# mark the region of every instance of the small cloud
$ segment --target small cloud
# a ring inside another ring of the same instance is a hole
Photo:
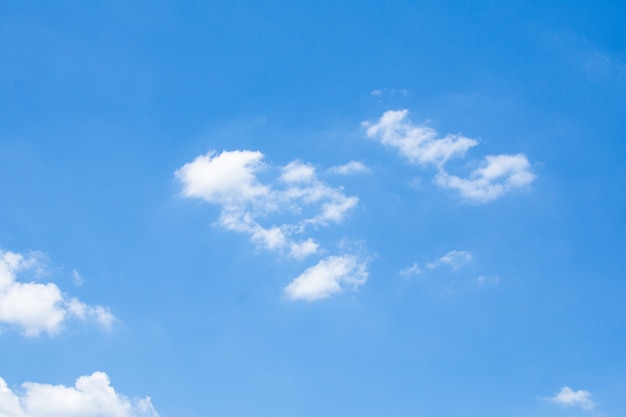
[[[67,298],[54,283],[19,282],[17,276],[32,268],[36,270],[41,267],[36,258],[26,257],[20,254],[0,250],[0,322],[20,328],[25,336],[35,337],[42,333],[55,334],[59,332],[63,323],[70,317],[82,319],[93,319],[106,328],[110,328],[114,318],[108,308],[100,306],[90,306],[74,298]]]
[[[414,263],[412,266],[401,270],[400,273],[401,275],[406,276],[414,275],[418,275],[421,273],[421,269],[419,267],[418,263]]]
[[[77,286],[81,286],[84,284],[84,280],[80,273],[75,269],[73,269],[72,272],[72,277],[75,285]]]
[[[313,301],[326,298],[347,288],[355,289],[364,284],[368,278],[367,265],[365,262],[360,262],[355,256],[349,255],[331,256],[321,260],[319,263],[307,269],[283,289],[289,300],[300,300]]]
[[[464,156],[469,149],[477,145],[478,141],[461,135],[449,134],[441,138],[437,138],[438,134],[434,129],[424,126],[415,126],[408,118],[408,109],[398,111],[386,111],[376,123],[363,122],[362,124],[366,129],[367,136],[378,141],[382,144],[391,147],[396,148],[402,157],[406,158],[409,162],[421,165],[432,165],[441,166],[449,159],[456,156]]]
[[[437,260],[433,262],[428,263],[427,266],[428,268],[432,269],[445,265],[450,266],[453,270],[457,270],[469,263],[473,257],[470,252],[464,251],[452,250]]]
[[[398,95],[407,96],[408,94],[408,90],[404,89],[386,88],[382,88],[384,89],[377,89],[373,90],[370,94],[373,96],[377,96],[379,97],[383,95]]]
[[[0,377],[0,412],[7,417],[77,416],[86,417],[112,416],[121,417],[158,417],[158,413],[153,406],[149,397],[131,399],[117,392],[111,385],[108,375],[103,372],[94,372],[93,374],[79,377],[73,386],[55,385],[31,382],[23,382],[21,392],[12,391],[4,379]]]
[[[359,173],[367,173],[371,170],[364,164],[360,162],[356,161],[351,161],[346,164],[332,167],[328,169],[328,172],[334,174],[347,175]]]
[[[320,245],[310,238],[305,241],[300,243],[292,243],[290,247],[290,256],[299,259],[303,258],[316,253]]]
[[[549,398],[549,400],[557,404],[568,407],[579,407],[585,410],[591,410],[596,407],[596,403],[592,399],[592,395],[589,391],[581,390],[575,391],[566,385],[554,396]]]
[[[283,182],[290,183],[305,183],[313,181],[315,178],[315,168],[311,164],[307,164],[296,161],[291,162],[282,169],[282,173],[280,178]]]
[[[442,168],[436,177],[435,182],[442,187],[457,190],[464,198],[477,202],[489,202],[514,189],[527,186],[534,181],[536,177],[531,171],[529,162],[525,154],[509,155],[503,154],[499,155],[490,155],[486,156],[481,166],[472,172],[468,179],[449,174]]]
[[[482,275],[478,277],[475,279],[477,285],[482,286],[490,284],[494,285],[499,283],[500,279],[498,276],[494,276],[490,277]]]

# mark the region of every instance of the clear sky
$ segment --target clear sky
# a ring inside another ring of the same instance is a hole
[[[0,417],[380,417],[561,417],[626,415],[626,31],[626,5],[619,1],[442,1],[58,1],[0,1]]]

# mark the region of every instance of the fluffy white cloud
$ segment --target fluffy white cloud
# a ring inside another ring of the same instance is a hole
[[[371,171],[366,165],[361,162],[357,161],[351,161],[343,165],[340,165],[329,168],[327,172],[334,174],[347,175],[359,173],[366,173]]]
[[[38,336],[42,331],[53,335],[59,331],[63,322],[69,317],[75,317],[81,319],[93,319],[105,327],[109,328],[114,320],[113,316],[107,308],[99,306],[92,307],[74,298],[67,298],[54,283],[17,282],[17,274],[26,270],[40,267],[35,257],[28,257],[12,252],[5,252],[0,250],[0,322],[20,328],[25,336]]]
[[[263,184],[257,175],[263,169],[270,170],[262,162],[263,154],[257,151],[224,151],[219,154],[212,152],[198,157],[176,171],[175,176],[183,186],[182,194],[186,197],[198,198],[221,207],[219,223],[225,229],[249,234],[252,242],[261,248],[285,253],[298,259],[318,252],[319,245],[310,238],[303,241],[296,236],[305,232],[308,226],[320,226],[341,222],[345,216],[358,202],[358,197],[345,195],[341,188],[331,187],[319,180],[313,165],[299,161],[293,161],[280,169],[280,175],[268,184]],[[263,224],[270,214],[290,219],[281,224]]]
[[[443,265],[447,265],[453,269],[456,270],[467,264],[471,261],[473,257],[471,253],[467,251],[452,250],[435,261],[427,264],[427,268],[433,269]]]
[[[448,134],[442,138],[437,138],[437,132],[432,128],[414,125],[408,118],[408,109],[398,111],[386,111],[376,123],[363,122],[363,126],[367,128],[366,133],[368,137],[378,140],[382,144],[396,148],[402,156],[411,162],[424,165],[431,164],[440,166],[453,156],[464,156],[468,149],[478,144],[478,141],[459,135]]]
[[[533,182],[536,177],[531,171],[531,166],[526,156],[522,154],[512,155],[486,155],[481,166],[473,171],[467,179],[448,174],[443,168],[438,174],[435,180],[438,185],[459,191],[464,198],[479,202],[485,202],[493,200],[505,193],[514,189],[526,186]]]
[[[90,375],[78,378],[73,387],[27,382],[22,384],[22,392],[19,394],[12,391],[4,380],[0,377],[0,416],[5,417],[158,417],[158,414],[152,405],[149,397],[130,399],[116,392],[110,384],[108,376],[102,372],[95,372]]]
[[[287,286],[283,289],[289,300],[296,300],[300,299],[311,301],[326,298],[347,288],[355,289],[366,282],[368,275],[366,262],[360,262],[356,256],[350,255],[345,255],[341,256],[331,256],[321,260],[319,263],[307,269]]]
[[[594,409],[596,405],[592,398],[592,394],[588,391],[582,390],[574,391],[569,386],[565,386],[553,397],[549,398],[553,402],[565,406],[574,406],[579,407],[585,410],[589,410]]]
[[[187,197],[197,197],[213,203],[238,206],[248,201],[257,201],[269,193],[268,188],[258,182],[256,174],[262,167],[262,161],[263,155],[259,152],[244,150],[242,151],[223,152],[218,155],[212,152],[199,156],[192,162],[186,164],[176,171],[175,175],[183,185],[183,195]]]

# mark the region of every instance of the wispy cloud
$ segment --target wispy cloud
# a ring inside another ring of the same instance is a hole
[[[447,266],[455,270],[457,270],[471,262],[473,258],[473,256],[470,252],[462,250],[452,250],[433,262],[429,262],[426,266],[430,269],[437,268],[441,266]]]
[[[318,264],[307,269],[287,286],[283,289],[289,300],[301,300],[311,301],[323,299],[347,289],[355,289],[365,283],[368,277],[367,264],[361,261],[354,255],[345,255],[341,256],[331,256],[321,260]]]
[[[318,252],[319,244],[310,238],[299,238],[309,226],[323,226],[341,222],[358,201],[358,197],[345,195],[341,188],[332,187],[319,180],[313,165],[299,161],[293,161],[280,168],[280,173],[271,183],[262,183],[258,176],[261,171],[269,171],[270,167],[263,163],[263,153],[256,151],[237,150],[218,153],[212,152],[199,156],[176,171],[175,176],[183,186],[182,195],[191,198],[198,198],[221,207],[219,223],[225,229],[249,234],[252,242],[259,247],[301,258]],[[263,224],[269,214],[278,215],[290,220],[280,224]]]
[[[534,181],[536,177],[531,171],[530,163],[524,154],[508,155],[487,155],[480,167],[473,171],[468,178],[463,178],[449,174],[442,168],[435,178],[436,183],[442,187],[456,190],[467,199],[479,202],[486,202],[496,199],[505,193],[517,188],[525,187]]]
[[[589,391],[581,390],[575,391],[566,385],[556,394],[548,399],[551,401],[562,406],[573,407],[579,407],[585,410],[591,410],[596,407],[596,403],[592,399],[592,395]]]
[[[22,282],[17,281],[18,274],[27,270],[40,268],[40,263],[34,258],[11,252],[0,251],[0,323],[20,328],[25,336],[38,336],[42,331],[52,335],[59,332],[64,321],[71,317],[94,320],[109,329],[114,319],[108,308],[100,306],[90,306],[75,298],[66,297],[54,283]]]
[[[453,156],[463,156],[472,147],[478,144],[477,140],[458,135],[450,134],[440,138],[434,129],[424,126],[415,126],[408,118],[408,109],[398,111],[386,111],[376,123],[363,122],[367,136],[380,142],[381,144],[395,148],[402,156],[412,163],[424,165],[432,164],[439,166]]]
[[[417,275],[418,275],[422,272],[418,264],[419,263],[414,263],[413,265],[407,268],[400,270],[400,274],[404,276]]]
[[[52,417],[65,416],[98,417],[104,416],[119,417],[158,417],[158,413],[153,406],[149,397],[130,399],[116,391],[110,384],[109,376],[102,372],[94,372],[93,374],[79,377],[76,381],[74,386],[54,385],[31,382],[22,383],[22,392],[16,393],[10,389],[4,379],[0,378],[0,415],[4,417]]]
[[[371,171],[366,165],[361,162],[357,161],[351,161],[343,165],[340,165],[329,168],[327,172],[334,174],[347,175],[359,173],[366,173]]]
[[[407,96],[408,94],[408,90],[404,89],[388,88],[384,88],[380,89],[376,89],[371,91],[371,95],[373,96],[377,96],[379,97],[385,95],[398,95]]]
[[[424,167],[429,165],[436,167],[435,183],[439,186],[457,191],[466,200],[481,203],[492,201],[515,189],[526,187],[536,179],[536,175],[532,172],[530,163],[524,154],[508,155],[510,154],[488,155],[484,157],[479,167],[470,173],[468,179],[448,173],[446,163],[451,159],[464,157],[468,150],[478,145],[478,140],[469,138],[459,134],[448,134],[442,137],[432,128],[415,125],[408,119],[408,110],[386,111],[376,123],[363,122],[368,137],[377,140],[382,144],[396,149],[402,157],[413,163]]]

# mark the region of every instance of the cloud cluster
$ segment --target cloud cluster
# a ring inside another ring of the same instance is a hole
[[[298,238],[309,226],[321,226],[341,222],[345,216],[358,202],[358,197],[345,195],[342,189],[328,186],[317,178],[315,166],[298,161],[293,161],[280,169],[280,175],[268,184],[262,183],[258,176],[262,171],[266,171],[268,167],[263,164],[263,154],[257,151],[237,150],[218,153],[212,152],[199,156],[176,171],[175,176],[183,186],[182,192],[185,197],[198,198],[221,207],[219,224],[225,229],[249,234],[253,244],[272,251],[285,252],[298,259],[318,252],[319,244],[310,238]],[[296,218],[295,222],[265,225],[260,224],[272,213]],[[343,174],[360,167],[356,165],[344,166]]]
[[[464,157],[469,149],[477,145],[479,141],[460,135],[450,134],[440,137],[434,129],[424,126],[414,125],[408,118],[408,110],[386,111],[376,123],[363,122],[368,137],[377,140],[382,144],[397,149],[400,155],[412,163],[422,166],[435,166],[437,170],[435,181],[439,186],[457,191],[466,199],[476,202],[487,202],[495,199],[514,189],[524,187],[533,182],[535,178],[527,157],[522,154],[511,155],[505,154],[485,156],[479,167],[472,172],[465,178],[450,174],[446,171],[445,163],[452,158]]]
[[[301,259],[320,253],[320,244],[312,238],[304,235],[308,229],[342,222],[349,211],[358,203],[358,197],[346,195],[341,187],[332,187],[321,181],[313,165],[296,160],[278,168],[278,173],[271,181],[263,182],[259,176],[271,172],[272,168],[263,163],[263,154],[257,151],[235,150],[218,153],[212,152],[199,156],[176,171],[175,176],[182,186],[182,196],[189,198],[196,198],[217,205],[221,208],[218,224],[225,229],[248,234],[252,243],[261,248]],[[355,287],[364,282],[367,277],[364,263],[357,263],[355,256],[345,255],[327,257],[295,279],[285,290],[290,300],[303,299],[312,300],[326,297],[348,287]],[[329,172],[344,175],[367,171],[367,167],[360,162],[352,161],[347,164],[331,168]],[[269,217],[282,219],[278,224],[269,222]]]
[[[110,384],[109,377],[104,372],[94,372],[93,374],[81,377],[77,379],[74,386],[55,385],[27,382],[22,384],[22,392],[18,394],[10,389],[4,379],[0,378],[0,416],[5,417],[158,417],[158,414],[152,405],[149,397],[130,399],[116,392]]]
[[[585,410],[591,410],[597,406],[592,399],[592,395],[589,391],[581,390],[575,391],[566,385],[554,396],[548,399],[551,401],[562,406],[573,407],[579,407]]]
[[[356,288],[365,283],[368,277],[367,266],[366,262],[361,262],[356,256],[348,255],[341,256],[331,256],[321,260],[319,263],[307,269],[284,289],[286,296],[291,300],[301,299],[311,301],[326,298],[347,288]]]
[[[114,319],[108,308],[100,306],[90,306],[74,298],[67,298],[54,283],[22,282],[17,281],[18,274],[29,269],[38,269],[40,265],[35,257],[25,257],[21,254],[0,251],[0,322],[20,328],[23,334],[27,336],[38,336],[42,331],[53,335],[60,330],[63,322],[69,317],[73,317],[85,320],[90,319],[94,320],[106,328],[110,327]]]

